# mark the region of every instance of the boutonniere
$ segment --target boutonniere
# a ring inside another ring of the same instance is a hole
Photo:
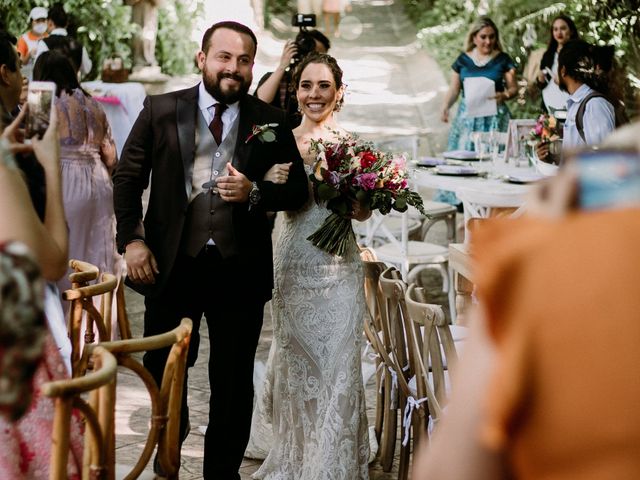
[[[253,138],[257,138],[263,143],[267,143],[272,142],[276,140],[276,133],[274,128],[278,126],[278,123],[270,123],[262,125],[253,125],[251,134],[246,139],[245,143],[249,143]]]

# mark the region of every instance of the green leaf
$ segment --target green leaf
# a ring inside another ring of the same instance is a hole
[[[276,140],[276,136],[274,132],[270,130],[266,130],[261,136],[260,139],[264,142],[272,142]]]
[[[318,196],[320,200],[326,201],[330,200],[339,196],[339,192],[325,183],[319,183],[317,191],[318,191]]]

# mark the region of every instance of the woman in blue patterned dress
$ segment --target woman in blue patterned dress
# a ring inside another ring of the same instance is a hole
[[[502,51],[498,29],[492,20],[487,17],[480,17],[472,26],[467,36],[465,44],[465,52],[460,54],[452,66],[453,71],[450,87],[445,99],[441,116],[442,122],[449,122],[449,110],[462,92],[457,115],[452,124],[449,135],[448,150],[454,150],[458,149],[473,150],[474,146],[471,136],[471,132],[507,131],[510,113],[505,101],[514,97],[517,92],[515,65],[511,57]],[[474,77],[485,77],[495,82],[497,109],[497,115],[478,117],[469,117],[466,112],[466,106],[463,85],[465,79]]]
[[[503,52],[499,37],[499,32],[494,22],[488,17],[483,16],[474,22],[467,35],[465,43],[465,51],[461,53],[452,65],[453,72],[449,89],[446,95],[440,119],[445,123],[449,121],[449,110],[462,92],[457,115],[451,126],[448,141],[448,150],[475,150],[471,132],[507,131],[511,114],[505,102],[517,95],[515,64],[509,55]],[[468,116],[463,85],[466,78],[485,77],[495,82],[497,113],[490,116],[472,117]],[[437,199],[454,204],[459,203],[452,192],[439,192]]]

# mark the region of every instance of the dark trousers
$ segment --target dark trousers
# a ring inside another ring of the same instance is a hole
[[[175,328],[183,317],[190,317],[194,324],[188,359],[188,367],[194,366],[198,353],[200,320],[203,313],[208,323],[210,347],[209,368],[210,404],[209,423],[205,439],[203,474],[205,479],[240,480],[239,470],[249,437],[253,402],[253,374],[254,358],[262,325],[265,298],[254,293],[257,289],[252,284],[252,272],[241,265],[237,258],[223,259],[215,247],[205,247],[196,258],[179,254],[166,288],[158,298],[145,298],[144,336],[155,335]],[[145,366],[160,383],[169,350],[146,352],[143,361]],[[181,439],[185,433],[188,419],[186,376],[181,417]]]

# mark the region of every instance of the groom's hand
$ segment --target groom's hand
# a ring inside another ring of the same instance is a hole
[[[127,274],[132,283],[151,284],[155,283],[155,277],[159,272],[156,260],[152,252],[142,240],[136,240],[126,245],[124,257],[127,267]]]
[[[252,186],[252,182],[248,180],[246,176],[233,167],[231,163],[227,163],[228,175],[219,178],[216,184],[221,198],[228,202],[236,202],[240,203],[248,201],[249,196]]]

